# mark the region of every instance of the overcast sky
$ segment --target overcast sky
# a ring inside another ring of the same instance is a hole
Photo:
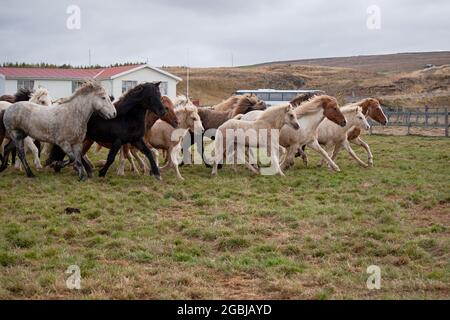
[[[230,66],[234,56],[234,65],[244,65],[270,61],[310,58],[404,52],[450,50],[450,0],[340,0],[336,1],[314,0],[168,0],[110,0],[106,1],[52,0],[0,0],[0,61],[47,62],[51,63],[81,65],[88,64],[88,53],[91,48],[93,64],[109,64],[128,61],[148,61],[152,65],[186,65],[189,57],[190,66]],[[381,13],[381,28],[373,30],[367,27],[367,8],[371,5],[378,5]],[[68,29],[66,22],[70,15],[66,13],[69,5],[77,5],[81,12],[80,29]]]

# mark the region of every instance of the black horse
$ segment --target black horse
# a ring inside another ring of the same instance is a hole
[[[88,123],[86,138],[83,148],[83,155],[87,152],[92,143],[96,142],[102,145],[111,148],[106,163],[99,173],[99,177],[104,177],[123,144],[131,144],[147,156],[151,166],[152,172],[159,181],[161,179],[159,169],[153,157],[152,153],[146,145],[143,139],[145,132],[145,119],[147,111],[154,112],[158,117],[162,117],[166,112],[166,108],[161,102],[161,96],[159,88],[160,82],[156,83],[144,83],[137,86],[127,92],[124,96],[114,103],[117,111],[117,117],[110,120],[106,120],[94,113]],[[46,162],[46,166],[50,165],[58,172],[61,168],[65,154],[59,147],[54,146]],[[92,176],[92,168],[87,160],[83,158],[83,164],[89,176]]]

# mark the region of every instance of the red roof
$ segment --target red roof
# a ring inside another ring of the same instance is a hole
[[[109,79],[114,76],[133,69],[139,67],[139,65],[130,65],[126,66],[92,69],[73,69],[51,68],[24,68],[4,67],[0,67],[0,74],[4,75],[7,78],[13,78],[48,79],[85,79],[94,78],[100,80]]]

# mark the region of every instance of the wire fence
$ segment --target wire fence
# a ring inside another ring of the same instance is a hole
[[[412,129],[443,129],[445,136],[449,138],[449,108],[445,107],[435,108],[426,107],[409,109],[392,108],[382,107],[389,121],[387,127],[401,127],[406,128],[406,134],[410,136]],[[373,128],[379,129],[383,126],[371,120],[371,133],[373,133]]]

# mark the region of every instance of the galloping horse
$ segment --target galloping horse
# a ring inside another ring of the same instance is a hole
[[[230,152],[230,150],[226,150],[227,146],[233,148],[233,147],[258,148],[262,146],[267,147],[268,151],[274,162],[276,174],[284,176],[279,164],[279,159],[272,151],[272,129],[279,130],[285,125],[290,126],[296,130],[300,128],[293,108],[290,104],[272,107],[264,111],[256,120],[252,121],[239,120],[238,117],[229,120],[219,127],[217,131],[217,135],[215,142],[215,157],[212,174],[213,176],[217,175],[219,163],[223,162],[223,156],[225,152]],[[249,132],[252,130],[258,135],[258,139],[244,139],[244,141],[240,141],[236,134]],[[234,131],[233,141],[227,141],[227,131]],[[247,168],[256,173],[258,172],[246,161]],[[260,132],[265,132],[267,135],[261,134]]]
[[[34,177],[25,157],[24,144],[24,139],[28,136],[40,141],[56,144],[69,155],[69,160],[62,163],[63,167],[73,162],[78,172],[79,179],[83,180],[85,176],[82,164],[83,160],[81,155],[82,143],[86,135],[88,121],[95,112],[108,119],[114,118],[117,114],[115,109],[106,93],[105,89],[97,82],[87,81],[70,97],[63,100],[59,107],[37,105],[29,102],[19,102],[14,104],[5,111],[0,112],[0,139],[7,132],[14,143],[5,148],[5,158],[0,169],[0,172],[7,169],[9,154],[13,148],[17,146],[19,157],[26,171],[28,177]]]
[[[167,111],[161,101],[161,95],[159,89],[160,82],[156,83],[143,83],[131,89],[114,104],[118,116],[111,120],[106,120],[94,115],[90,119],[87,126],[86,140],[83,145],[83,156],[87,152],[94,142],[98,142],[102,145],[106,145],[111,146],[106,163],[99,173],[99,177],[104,177],[119,151],[123,145],[130,144],[146,155],[151,164],[152,172],[157,179],[161,179],[159,170],[152,153],[145,143],[143,138],[145,133],[145,118],[148,110],[154,112],[158,117],[162,117]],[[52,163],[56,160],[61,160],[64,156],[59,149],[54,147],[46,164]],[[92,176],[92,167],[84,158],[83,163],[89,176]],[[54,168],[58,171],[58,165]]]

